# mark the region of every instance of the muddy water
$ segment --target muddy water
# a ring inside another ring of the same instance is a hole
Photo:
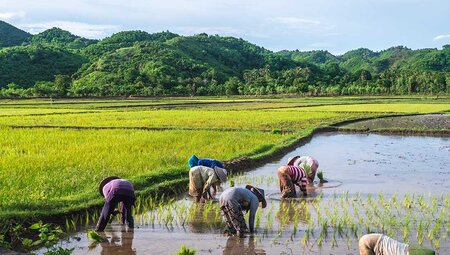
[[[150,219],[155,212],[135,216],[138,227],[132,232],[116,223],[111,224],[104,233],[109,242],[93,245],[86,237],[85,232],[79,232],[61,245],[75,248],[74,254],[176,254],[182,245],[194,248],[198,254],[358,254],[358,238],[349,234],[342,235],[335,230],[330,230],[322,243],[318,240],[322,234],[316,231],[306,244],[302,243],[309,222],[323,216],[313,216],[314,201],[319,199],[324,212],[335,210],[338,203],[344,204],[343,199],[335,198],[341,196],[360,197],[361,201],[371,193],[374,197],[381,193],[386,197],[397,196],[400,201],[405,194],[426,194],[428,198],[433,195],[439,196],[448,194],[450,190],[450,138],[388,136],[372,134],[366,135],[328,133],[315,136],[310,143],[291,152],[280,159],[253,170],[240,177],[234,177],[235,185],[243,187],[247,181],[265,189],[268,205],[264,210],[258,209],[261,223],[257,224],[257,234],[243,238],[229,237],[223,235],[220,220],[213,212],[205,217],[201,207],[190,220],[183,219],[184,208],[192,207],[191,199],[183,198],[175,202],[170,211],[177,219],[169,221]],[[280,202],[275,170],[292,155],[311,155],[318,159],[325,178],[330,182],[323,185],[316,184],[308,188],[309,194],[303,206],[295,201]],[[444,220],[438,254],[450,254],[450,237],[448,239],[450,215],[448,208],[444,208]],[[407,239],[412,243],[417,243],[414,229]],[[402,230],[394,231],[395,238],[401,239]],[[433,247],[433,243],[425,239],[424,246]],[[364,234],[368,231],[360,227],[359,235]],[[222,186],[229,187],[228,182]],[[283,218],[283,214],[290,215]],[[434,220],[432,214],[430,222]],[[316,230],[321,226],[314,226]]]

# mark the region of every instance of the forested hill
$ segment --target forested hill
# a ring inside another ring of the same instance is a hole
[[[272,94],[330,94],[334,95],[439,93],[447,95],[450,91],[450,46],[446,45],[441,49],[431,49],[413,50],[400,46],[377,52],[361,48],[336,56],[326,51],[312,51],[308,52],[292,51],[272,52],[242,39],[201,34],[193,36],[180,36],[169,31],[151,34],[141,31],[130,31],[120,32],[102,40],[91,40],[80,37],[58,28],[52,28],[36,35],[30,35],[4,22],[0,23],[0,48],[0,97],[56,96],[106,96],[129,95],[156,96],[191,95],[225,95],[242,94],[249,95]]]
[[[32,36],[32,35],[13,26],[5,22],[0,20],[0,49],[4,47],[8,47],[18,45],[20,45]]]

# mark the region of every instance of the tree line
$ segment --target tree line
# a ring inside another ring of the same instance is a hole
[[[27,38],[19,45],[0,48],[0,97],[32,97],[139,96],[266,95],[285,94],[314,95],[449,94],[450,90],[450,46],[446,45],[441,50],[435,49],[412,50],[405,47],[395,47],[379,52],[374,52],[367,49],[358,49],[339,56],[335,56],[326,51],[312,51],[308,52],[292,51],[273,52],[238,38],[201,34],[193,36],[181,36],[168,32],[150,34],[142,31],[133,31],[121,32],[99,41],[82,38],[60,29],[54,28]]]

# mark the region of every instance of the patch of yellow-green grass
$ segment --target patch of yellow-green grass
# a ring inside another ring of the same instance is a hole
[[[272,111],[281,111],[283,112],[288,111],[299,112],[297,111],[308,112],[372,112],[395,113],[434,113],[450,111],[450,103],[445,104],[413,103],[385,103],[383,104],[362,104],[340,105],[313,106],[311,107],[302,107],[286,109],[275,109]]]
[[[112,108],[119,107],[117,108],[130,107],[151,107],[160,106],[183,105],[187,107],[198,105],[207,105],[211,104],[256,102],[263,100],[264,99],[257,99],[251,98],[247,99],[233,98],[208,98],[198,97],[196,98],[165,98],[133,99],[60,99],[56,100],[42,99],[18,100],[0,100],[0,111],[2,107],[31,108],[76,108],[88,109],[95,108],[93,109],[102,108]]]
[[[256,132],[175,131],[110,130],[85,130],[81,131],[62,129],[7,129],[0,129],[0,208],[7,211],[27,208],[51,206],[62,201],[84,201],[90,197],[97,197],[97,184],[102,178],[111,175],[115,175],[132,180],[138,176],[160,174],[173,170],[181,175],[187,176],[188,169],[187,160],[194,153],[201,157],[211,157],[224,160],[250,153],[261,148],[267,150],[293,136],[287,135]]]
[[[23,115],[32,115],[43,114],[64,113],[68,113],[85,112],[90,110],[74,109],[67,109],[43,108],[45,109],[37,108],[0,108],[0,116],[4,116]]]
[[[296,130],[311,126],[321,126],[356,117],[367,117],[367,114],[355,113],[325,112],[281,111],[252,111],[248,110],[236,111],[218,111],[200,110],[156,110],[134,111],[121,111],[77,114],[63,115],[32,116],[0,118],[0,126],[69,126],[92,127],[146,127],[150,128],[211,129],[216,130],[225,129],[265,130],[280,129]]]

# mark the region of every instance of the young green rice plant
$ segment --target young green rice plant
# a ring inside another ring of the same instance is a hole
[[[412,201],[414,201],[408,196],[410,195],[406,194],[405,193],[403,202],[404,208],[409,209],[410,209],[412,205]]]
[[[403,242],[407,242],[409,236],[410,230],[409,224],[405,224],[407,225],[404,225],[403,232]]]
[[[351,239],[347,234],[346,238],[347,242],[347,249],[350,250],[351,246]]]
[[[89,214],[87,210],[85,212],[85,228],[87,228],[89,226],[90,220]]]
[[[77,230],[77,223],[76,218],[73,218],[73,220],[72,218],[70,222],[72,230],[75,231]]]
[[[448,193],[443,200],[444,200],[443,203],[446,208],[450,208],[450,196]]]
[[[88,235],[89,240],[100,243],[106,241],[104,237],[100,236],[95,230],[91,230],[87,232],[87,237]]]
[[[308,242],[309,242],[310,234],[310,229],[306,229],[305,232],[305,233],[302,238],[301,241],[300,241],[303,246],[307,246]]]
[[[434,229],[432,229],[428,231],[428,236],[427,234],[428,239],[432,242],[435,238],[435,234]]]
[[[64,224],[65,228],[64,230],[66,233],[71,231],[71,226],[69,221],[67,217],[65,219],[65,226]]]
[[[177,255],[195,255],[196,253],[196,251],[194,249],[186,247],[185,245],[182,245],[180,251],[178,251]]]
[[[321,233],[318,238],[317,241],[317,243],[318,247],[322,247],[324,237],[323,237],[322,233]]]
[[[322,223],[321,230],[321,234],[319,234],[326,238],[328,235],[328,220],[324,220]]]
[[[317,172],[317,176],[318,178],[320,183],[325,183],[326,181],[324,178],[323,173],[324,172],[320,170]]]
[[[417,235],[416,233],[417,240],[419,245],[422,245],[424,237],[423,230],[423,224],[421,220],[417,229]]]
[[[352,232],[354,237],[357,237],[358,235],[358,225],[356,224],[352,221],[351,221],[350,226],[351,232]]]
[[[367,197],[366,201],[366,205],[372,205],[373,203],[372,199],[372,195],[370,194],[368,194]]]
[[[338,233],[339,237],[342,237],[344,232],[343,223],[343,221],[341,220],[339,220],[336,228]]]
[[[331,241],[332,248],[336,247],[337,246],[336,233],[337,232],[333,232],[333,235]]]
[[[367,233],[371,233],[372,232],[372,228],[370,224],[367,222],[365,224],[365,228]]]

